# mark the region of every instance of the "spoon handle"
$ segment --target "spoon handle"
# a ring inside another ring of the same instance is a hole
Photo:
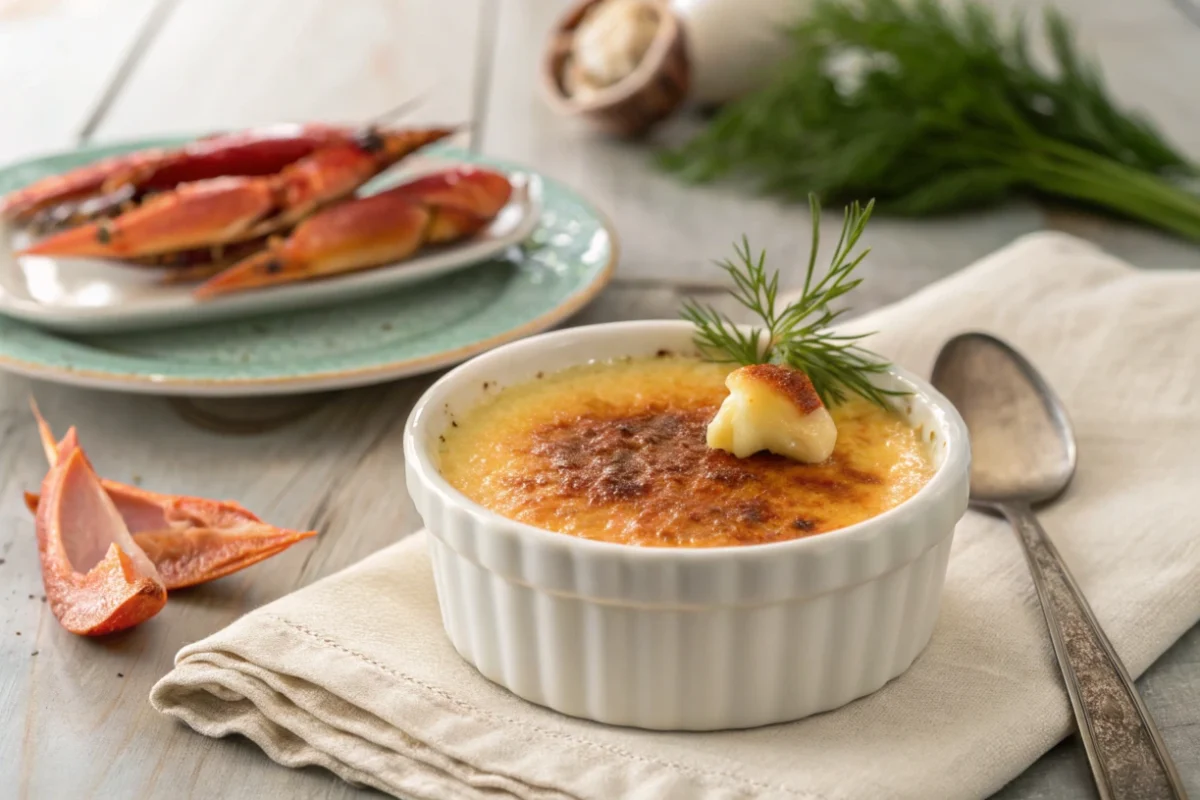
[[[1028,505],[1005,504],[999,508],[1014,528],[1023,545],[1088,758],[1102,800],[1174,800],[1187,798],[1181,781],[1154,724],[1128,674],[1097,621],[1070,572]]]

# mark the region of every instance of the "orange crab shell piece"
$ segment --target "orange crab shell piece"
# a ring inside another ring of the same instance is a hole
[[[297,542],[315,536],[317,532],[283,529],[266,523],[238,503],[158,493],[103,479],[100,484],[138,546],[156,567],[167,590],[184,588],[226,576],[281,552]],[[56,444],[51,430],[34,404],[34,412],[46,457],[52,468],[57,462],[61,445]],[[37,516],[41,503],[38,495],[26,492],[25,505]]]
[[[130,535],[121,517],[80,448],[73,428],[58,447],[56,461],[43,483],[36,524],[43,580],[51,610],[66,630],[81,635],[98,636],[130,628],[156,615],[166,603],[167,591],[156,568]]]
[[[303,532],[276,528],[264,523],[236,531],[208,528],[194,528],[181,531],[146,531],[135,534],[134,539],[155,565],[168,589],[172,590],[185,588],[226,576],[280,553],[299,541],[315,536],[315,531]]]
[[[155,493],[111,481],[102,481],[101,485],[113,502],[137,544],[154,564],[168,590],[187,588],[232,574],[281,552],[298,542],[316,536],[316,531],[302,531],[280,528],[264,522],[237,503]],[[32,513],[37,514],[40,503],[39,495],[25,492],[25,503]]]

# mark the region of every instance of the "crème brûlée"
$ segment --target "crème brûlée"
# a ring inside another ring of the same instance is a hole
[[[551,531],[630,545],[696,547],[763,544],[823,533],[871,518],[907,500],[928,481],[933,471],[922,434],[899,415],[856,397],[830,409],[838,433],[832,455],[818,463],[804,463],[762,451],[744,458],[707,445],[705,432],[729,393],[724,382],[733,367],[689,357],[666,356],[587,363],[500,390],[450,423],[439,445],[439,470],[446,480],[471,500],[506,517]]]

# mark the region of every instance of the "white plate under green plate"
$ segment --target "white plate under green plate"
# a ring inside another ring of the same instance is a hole
[[[447,366],[498,345],[552,327],[585,305],[607,284],[617,257],[617,240],[601,214],[583,198],[559,184],[544,178],[541,222],[526,241],[485,262],[372,297],[333,306],[161,330],[93,335],[56,333],[0,316],[0,368],[44,380],[96,388],[166,395],[230,397],[313,392],[378,383]],[[115,152],[159,143],[138,142],[117,146],[88,148],[23,163],[0,170],[0,194]],[[518,169],[444,147],[433,152],[446,158]]]

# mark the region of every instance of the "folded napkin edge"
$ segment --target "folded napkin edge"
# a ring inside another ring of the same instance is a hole
[[[786,784],[766,783],[728,770],[699,768],[672,760],[648,757],[633,750],[550,728],[474,705],[433,684],[391,667],[338,641],[336,637],[269,611],[251,614],[260,630],[256,638],[260,647],[265,636],[260,626],[271,622],[305,638],[308,647],[282,646],[269,648],[280,665],[264,664],[261,651],[254,655],[237,652],[237,637],[230,637],[228,642],[180,653],[175,670],[159,680],[151,690],[150,703],[157,711],[180,720],[202,734],[210,735],[194,716],[178,712],[187,707],[184,693],[210,690],[185,679],[181,669],[215,651],[230,654],[270,670],[306,680],[322,690],[338,694],[317,680],[323,669],[310,658],[296,658],[296,650],[313,649],[336,652],[339,659],[349,659],[362,675],[364,664],[383,683],[393,689],[390,696],[396,710],[384,721],[422,742],[438,741],[437,749],[482,771],[508,775],[520,781],[521,768],[510,761],[488,759],[480,753],[499,750],[495,746],[473,747],[499,735],[511,742],[515,730],[531,738],[552,740],[595,751],[610,759],[606,763],[581,758],[572,764],[563,759],[556,765],[562,785],[582,790],[596,780],[598,771],[604,773],[606,785],[623,785],[622,792],[655,782],[654,772],[665,773],[672,781],[689,780],[711,789],[739,793],[771,792],[802,800],[830,800],[826,796]],[[439,706],[439,716],[425,725],[420,722],[430,709],[421,707],[421,701]],[[419,691],[419,698],[393,690],[396,679]],[[536,760],[540,759],[535,743],[525,750]],[[282,663],[301,665],[301,669],[281,670]],[[565,723],[576,724],[585,721],[563,716]],[[629,769],[630,761],[641,765],[636,772]],[[447,736],[448,719],[456,730]],[[396,725],[395,718],[407,721],[404,726]],[[301,674],[310,666],[313,674]],[[436,735],[428,728],[437,725]]]

